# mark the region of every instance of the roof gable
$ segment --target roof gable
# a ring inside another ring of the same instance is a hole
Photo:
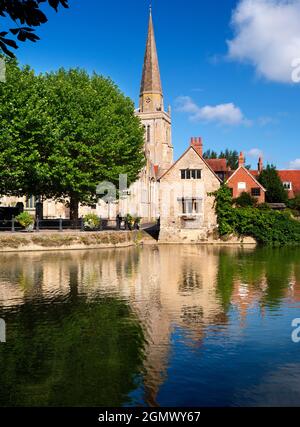
[[[211,167],[207,162],[192,145],[185,150],[185,151],[170,168],[161,175],[158,180],[160,181],[162,179],[175,167],[176,167],[179,162],[185,157],[190,150],[193,150],[196,154],[202,161],[207,167],[210,171],[216,178],[219,182],[222,182],[220,178],[219,178]]]
[[[266,191],[266,190],[257,180],[247,168],[244,167],[246,166],[240,166],[228,179],[226,182],[226,184],[231,182],[230,181],[239,173],[242,172],[243,174],[247,174],[257,186],[259,186],[265,193]]]

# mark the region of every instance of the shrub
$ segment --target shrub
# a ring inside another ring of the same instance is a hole
[[[270,205],[267,203],[262,203],[257,206],[257,207],[262,210],[265,210],[270,211],[271,209]]]
[[[242,236],[251,236],[256,239],[259,243],[278,246],[292,244],[300,244],[300,223],[292,218],[289,211],[281,212],[263,208],[259,209],[252,207],[234,208],[232,205],[232,200],[230,191],[226,186],[222,186],[217,192],[213,194],[216,198],[216,212],[218,217],[219,231],[220,236],[225,236],[230,234],[234,234]]]
[[[256,206],[257,202],[255,198],[252,197],[249,193],[245,192],[243,192],[239,197],[234,200],[234,203],[239,207],[243,207]]]
[[[87,214],[84,218],[84,228],[88,230],[98,230],[101,224],[101,219],[95,214],[94,214],[90,213],[92,214]]]
[[[16,217],[17,222],[23,227],[26,228],[32,226],[34,223],[34,218],[27,212],[25,211],[21,213]]]
[[[300,195],[297,195],[295,198],[288,201],[288,206],[291,210],[292,209],[294,216],[300,216]]]

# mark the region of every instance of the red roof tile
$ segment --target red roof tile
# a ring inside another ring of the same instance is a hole
[[[291,182],[292,184],[292,189],[291,194],[292,192],[295,197],[295,195],[300,194],[300,170],[282,170],[278,171],[278,173],[282,182]]]
[[[225,172],[228,170],[227,165],[227,160],[225,159],[206,159],[207,164],[212,168],[214,172]]]

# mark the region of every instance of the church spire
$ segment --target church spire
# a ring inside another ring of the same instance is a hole
[[[159,66],[156,44],[155,39],[153,22],[152,15],[152,10],[150,6],[150,15],[149,20],[148,35],[145,54],[141,86],[140,95],[140,112],[163,111],[163,96],[162,89]]]

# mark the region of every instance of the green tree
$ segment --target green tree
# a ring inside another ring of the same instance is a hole
[[[212,150],[208,149],[210,150],[205,151],[203,155],[204,158],[207,159],[217,159],[218,157],[218,153],[216,151]]]
[[[97,75],[89,76],[84,70],[67,70],[62,69],[57,72],[46,75],[44,81],[44,92],[42,96],[48,101],[47,106],[48,115],[54,118],[54,126],[51,136],[52,149],[51,154],[47,160],[51,171],[51,188],[48,194],[56,199],[68,198],[70,202],[71,219],[76,220],[78,216],[78,207],[79,203],[91,205],[96,202],[96,187],[100,182],[107,181],[117,186],[120,174],[126,174],[129,185],[136,180],[144,164],[144,131],[140,121],[134,114],[134,106],[131,100],[123,95],[114,83],[109,79]]]
[[[230,170],[235,170],[238,168],[239,162],[239,153],[237,152],[239,151],[226,149],[224,152],[222,151],[219,156],[219,158],[224,159],[224,157],[227,161],[228,166],[232,169]]]
[[[27,67],[20,69],[14,60],[9,60],[7,70],[7,83],[0,85],[0,194],[21,196],[26,195],[35,195],[69,202],[72,220],[77,220],[79,203],[90,205],[96,202],[96,186],[103,181],[107,181],[117,186],[120,174],[127,174],[129,185],[136,180],[144,164],[143,146],[144,142],[144,131],[139,119],[135,116],[133,102],[124,96],[112,81],[97,75],[89,76],[85,71],[77,70],[66,71],[62,69],[57,72],[45,75],[35,76],[34,72]]]
[[[42,195],[47,193],[49,185],[50,175],[49,166],[46,160],[51,153],[52,146],[49,135],[53,132],[53,120],[46,109],[47,101],[40,94],[43,87],[42,77],[37,77],[29,67],[19,68],[16,60],[7,60],[7,82],[0,85],[0,194],[17,196]]]
[[[262,172],[259,177],[259,182],[267,189],[266,196],[266,201],[269,203],[287,203],[288,199],[287,193],[281,181],[276,169],[275,165],[268,165]]]
[[[27,40],[34,42],[40,39],[35,33],[35,28],[47,22],[47,18],[45,14],[41,9],[41,4],[47,2],[51,8],[52,8],[57,12],[60,5],[65,8],[68,8],[68,0],[1,0],[0,7],[0,17],[5,18],[9,18],[13,23],[14,27],[0,33],[0,51],[13,58],[13,54],[9,49],[11,48],[18,49],[17,42],[9,37],[16,37],[18,41],[23,42]]]

